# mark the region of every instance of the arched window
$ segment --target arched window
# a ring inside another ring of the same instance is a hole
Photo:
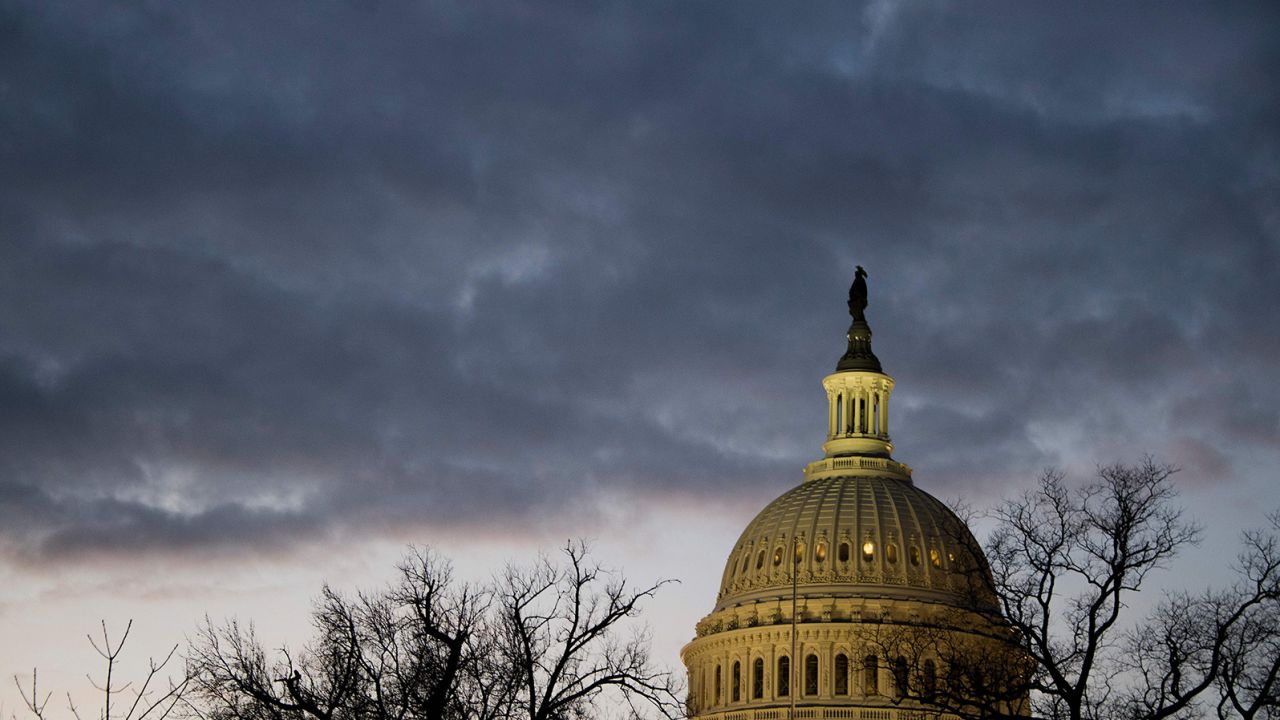
[[[865,695],[874,695],[878,694],[878,673],[879,671],[877,655],[870,654],[864,657],[863,666],[863,691]]]
[[[719,705],[721,701],[721,691],[722,685],[721,670],[721,666],[717,665],[715,668],[714,677],[714,704]]]
[[[875,546],[873,541],[869,538],[863,542],[862,548],[863,560],[866,562],[871,562],[874,558],[874,554]]]
[[[765,560],[766,552],[762,548],[759,552],[757,557],[756,568],[758,570],[762,569]]]
[[[818,694],[818,657],[814,654],[809,654],[805,660],[805,682],[804,689],[805,695],[811,696]]]
[[[886,560],[892,564],[896,564],[898,560],[898,552],[896,544],[890,542],[886,547]]]
[[[923,698],[927,701],[932,701],[936,694],[936,667],[933,660],[925,660],[922,669],[922,690]]]
[[[844,425],[844,410],[843,395],[837,395],[836,401],[835,434],[842,434],[845,432]]]
[[[742,573],[746,573],[749,568],[749,564],[750,556],[749,552],[744,552],[742,560],[741,571]]]
[[[894,689],[897,698],[904,698],[908,693],[908,671],[906,659],[900,656],[895,659],[893,667]]]
[[[777,662],[778,666],[776,680],[778,691],[777,693],[779,697],[785,697],[789,695],[790,681],[791,677],[790,662],[788,657],[782,655]]]
[[[753,699],[759,699],[763,698],[764,675],[764,660],[761,658],[756,658],[753,664],[752,695]]]
[[[772,562],[775,567],[780,566],[783,560],[784,555],[782,547],[775,548],[775,551],[772,560]]]
[[[815,559],[818,563],[822,563],[825,561],[827,554],[827,545],[825,541],[820,541],[815,547]]]
[[[912,545],[909,550],[909,555],[910,561],[913,566],[919,566],[921,559],[919,548],[914,545]]]
[[[834,682],[834,695],[848,695],[849,691],[849,661],[847,656],[843,653],[837,655],[834,662],[833,676]]]
[[[732,667],[731,686],[731,696],[732,702],[739,702],[741,699],[741,662],[735,661]]]
[[[843,542],[839,545],[838,554],[838,558],[840,562],[845,563],[849,562],[850,556],[850,544],[847,542]]]
[[[934,568],[941,568],[941,560],[940,555],[937,549],[935,548],[929,550],[930,562]]]

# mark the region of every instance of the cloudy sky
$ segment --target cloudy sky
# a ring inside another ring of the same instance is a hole
[[[685,581],[650,613],[660,651],[670,659],[712,603],[723,558],[756,509],[800,480],[800,467],[819,456],[826,415],[820,381],[843,352],[844,298],[856,263],[868,268],[876,352],[898,383],[892,418],[896,452],[930,493],[984,505],[1057,465],[1084,479],[1098,463],[1152,456],[1182,466],[1183,502],[1214,529],[1193,564],[1220,566],[1237,533],[1280,505],[1280,18],[1274,4],[850,3],[796,7],[778,3],[0,2],[0,674],[40,664],[76,682],[92,660],[83,632],[138,617],[141,655],[182,639],[203,615],[255,617],[287,639],[301,638],[309,601],[322,580],[382,582],[405,542],[439,545],[477,576],[574,535],[594,538],[604,559],[638,577],[675,576]]]

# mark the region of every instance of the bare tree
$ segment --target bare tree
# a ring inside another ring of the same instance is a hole
[[[459,717],[457,688],[469,661],[472,635],[478,631],[490,599],[486,589],[454,583],[450,564],[430,551],[413,550],[399,565],[399,582],[381,592],[347,598],[325,585],[312,615],[317,636],[310,645],[297,652],[284,648],[275,659],[269,659],[252,626],[244,628],[234,620],[219,628],[207,620],[192,646],[189,662],[198,695],[209,715],[219,718],[312,718],[316,720],[355,718],[438,719]]]
[[[1118,697],[1113,717],[1153,719],[1200,716],[1197,698],[1214,686],[1220,691],[1216,710],[1220,718],[1248,718],[1275,716],[1280,705],[1278,675],[1280,671],[1280,545],[1275,532],[1280,529],[1280,515],[1272,515],[1270,532],[1254,531],[1244,533],[1244,547],[1237,560],[1238,582],[1224,590],[1207,590],[1197,595],[1184,591],[1169,594],[1153,614],[1128,634],[1118,663],[1137,677]]]
[[[1000,604],[1000,611],[1035,664],[1032,688],[1037,691],[1035,711],[1047,717],[1075,720],[1105,716],[1113,702],[1114,656],[1110,651],[1120,636],[1118,629],[1127,594],[1137,592],[1152,571],[1163,567],[1183,547],[1197,542],[1201,532],[1173,503],[1176,494],[1170,479],[1176,469],[1147,459],[1135,466],[1115,465],[1100,467],[1096,481],[1076,490],[1068,488],[1061,473],[1047,470],[1034,490],[1000,505],[993,514],[998,523],[985,550],[990,564],[992,589]]]
[[[189,686],[189,676],[169,677],[165,670],[177,651],[177,644],[158,663],[154,657],[148,659],[148,671],[137,686],[132,682],[121,683],[117,673],[119,660],[132,627],[130,619],[120,638],[113,642],[105,622],[101,623],[101,643],[91,635],[86,636],[90,644],[105,662],[105,674],[100,682],[89,678],[90,683],[102,698],[102,707],[97,716],[102,720],[166,720],[184,700]],[[38,671],[33,668],[29,692],[17,675],[14,680],[26,711],[37,720],[49,720],[48,705],[52,697],[52,692],[41,693],[38,680]],[[80,713],[69,692],[66,696],[67,709],[76,720],[81,720]]]
[[[1239,620],[1231,626],[1225,638],[1222,667],[1218,675],[1221,698],[1218,708],[1220,717],[1228,717],[1231,712],[1246,720],[1280,717],[1280,536],[1280,512],[1269,515],[1270,527],[1268,531],[1252,531],[1244,533],[1244,549],[1238,558],[1238,568],[1241,579],[1237,589],[1237,597],[1241,598]]]
[[[563,549],[563,565],[546,558],[530,569],[508,568],[502,578],[497,595],[499,636],[503,656],[510,667],[517,671],[519,716],[540,720],[583,716],[606,691],[615,691],[634,712],[639,704],[647,705],[666,717],[679,717],[683,709],[674,675],[654,667],[649,656],[649,637],[637,629],[630,636],[620,637],[620,623],[639,614],[640,603],[650,598],[669,580],[636,589],[629,588],[626,580],[589,559],[585,544],[571,542]]]
[[[1247,532],[1237,568],[1239,580],[1229,588],[1170,592],[1149,616],[1135,623],[1123,617],[1128,598],[1183,548],[1198,541],[1201,531],[1175,505],[1174,468],[1147,459],[1134,466],[1116,465],[1099,468],[1097,480],[1076,490],[1068,487],[1061,472],[1045,471],[1034,489],[997,507],[990,516],[997,522],[983,552],[963,552],[974,561],[957,565],[968,576],[969,600],[962,610],[990,641],[957,645],[950,635],[911,630],[925,640],[894,638],[912,679],[924,680],[912,660],[912,646],[923,646],[920,657],[946,655],[941,664],[952,665],[927,698],[910,692],[903,696],[961,716],[988,717],[1014,694],[1028,691],[1036,716],[1074,720],[1157,720],[1203,716],[1205,699],[1217,688],[1219,717],[1273,717],[1280,688],[1280,549],[1276,538],[1280,517],[1273,516],[1271,532]],[[1022,688],[1007,679],[1028,680]],[[972,539],[952,538],[962,546]],[[1018,653],[999,649],[1017,645]]]
[[[253,631],[233,621],[219,627],[207,621],[192,648],[190,662],[203,714],[215,719],[284,720],[547,720],[582,716],[609,690],[637,710],[642,704],[673,718],[679,708],[672,674],[654,668],[648,654],[648,638],[641,632],[620,638],[625,625],[666,581],[633,591],[622,577],[605,571],[590,560],[582,542],[566,546],[563,565],[546,558],[529,568],[509,567],[488,588],[454,583],[449,565],[431,552],[416,551],[400,565],[400,581],[383,592],[347,599],[326,586],[312,615],[317,637],[299,652],[283,649],[271,657]]]

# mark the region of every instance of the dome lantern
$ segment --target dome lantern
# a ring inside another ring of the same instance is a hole
[[[849,293],[848,306],[852,321],[847,334],[848,344],[846,352],[838,362],[836,372],[824,378],[823,384],[828,400],[827,436],[823,448],[825,458],[809,465],[805,471],[805,479],[815,479],[836,474],[848,475],[850,470],[879,475],[887,475],[910,482],[910,468],[891,459],[893,446],[889,434],[889,400],[895,382],[883,370],[871,347],[872,333],[865,316],[867,304],[867,272],[858,265]]]

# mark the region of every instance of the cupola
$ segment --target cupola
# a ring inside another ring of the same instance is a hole
[[[865,269],[858,265],[849,293],[848,306],[852,321],[847,334],[848,348],[836,366],[836,371],[824,378],[823,384],[828,400],[828,422],[826,441],[823,445],[825,458],[809,465],[804,473],[807,480],[836,474],[886,474],[910,482],[910,468],[891,459],[893,447],[889,433],[889,407],[894,381],[883,369],[871,346],[872,332],[865,317],[868,295]]]

